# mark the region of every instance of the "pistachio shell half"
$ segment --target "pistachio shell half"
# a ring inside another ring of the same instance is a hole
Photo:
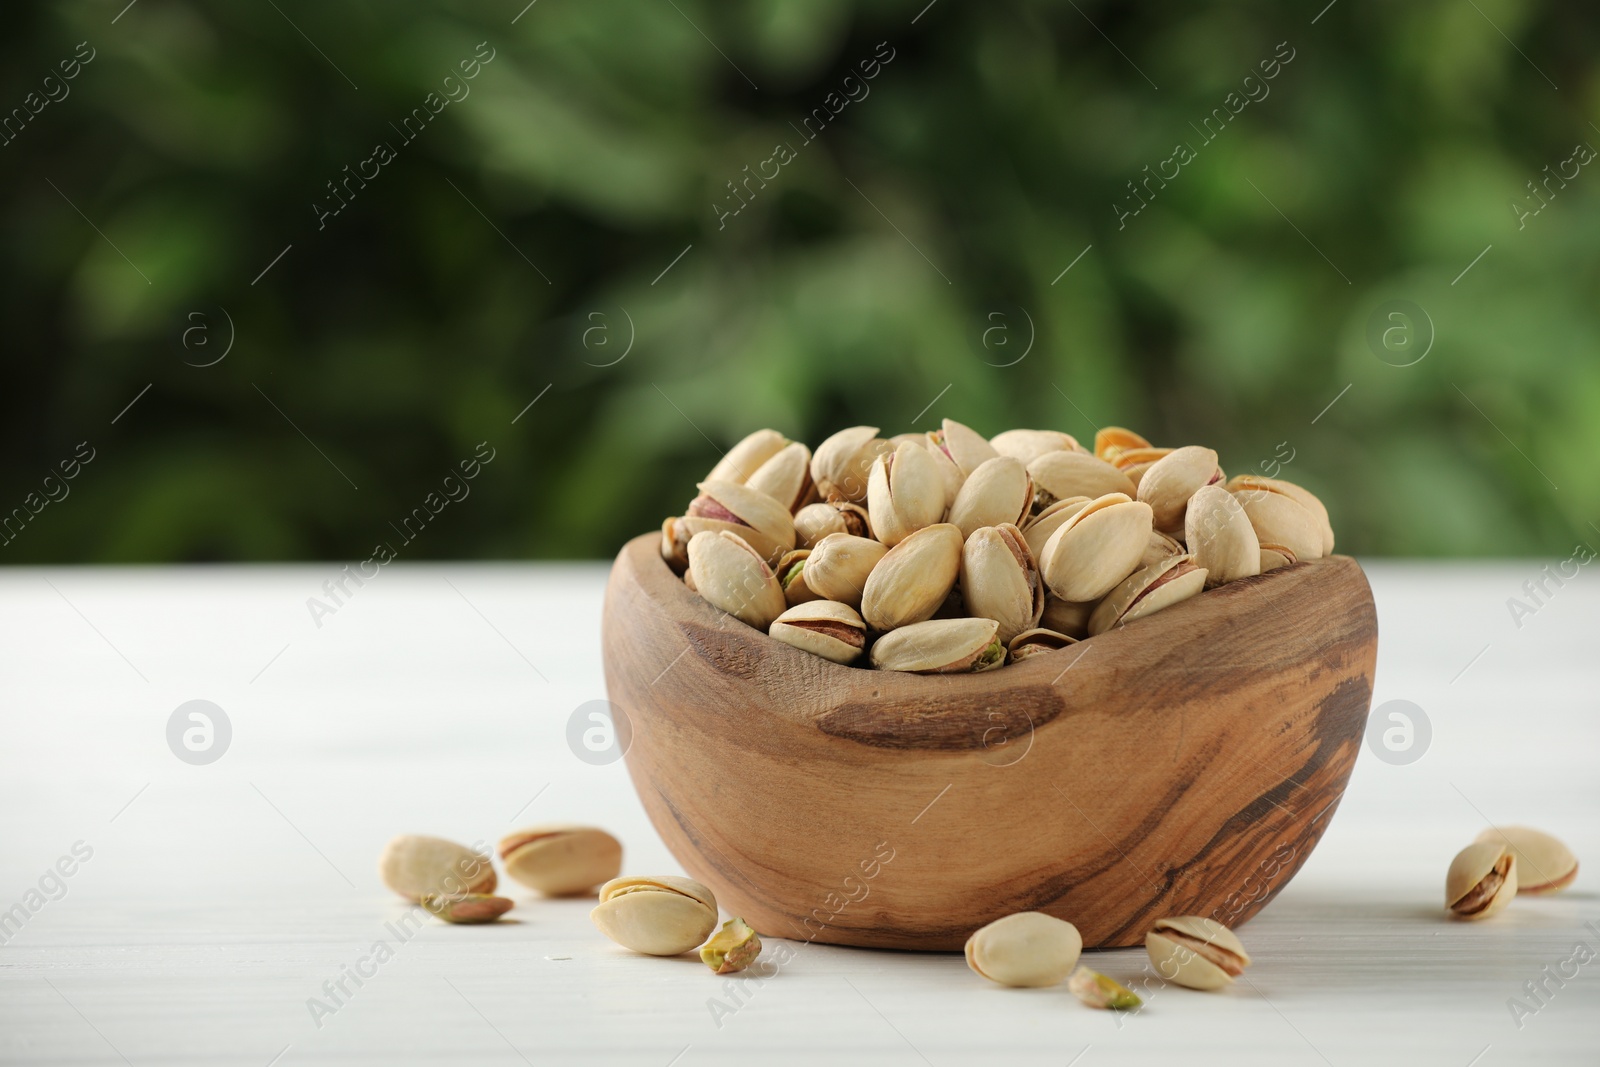
[[[806,564],[806,579],[809,586],[822,597],[859,608],[869,575],[888,551],[887,547],[873,539],[838,533],[822,538],[812,550]]]
[[[1041,570],[1050,591],[1063,600],[1084,602],[1097,600],[1106,595],[1139,566],[1152,529],[1152,510],[1147,503],[1133,501],[1123,493],[1112,493],[1093,499],[1064,524],[1047,540],[1041,560]]]
[[[764,631],[788,607],[783,588],[763,558],[738,535],[724,531],[700,531],[690,540],[688,551],[690,563],[688,575],[696,592],[709,603],[751,626]]]
[[[1022,463],[1012,457],[999,456],[982,462],[962,483],[949,510],[948,521],[958,526],[966,538],[979,528],[997,526],[1003,523],[1017,524],[1027,516],[1031,508],[1033,495],[1032,482]]]
[[[1235,933],[1220,923],[1205,917],[1189,916],[1159,919],[1147,934],[1145,944],[1152,963],[1163,978],[1189,988],[1200,990],[1215,990],[1229,985],[1252,962]]]
[[[700,948],[700,958],[715,974],[729,974],[744,970],[757,958],[762,950],[762,945],[755,931],[740,918],[736,917],[727,921],[717,933]]]
[[[721,481],[708,481],[699,484],[699,494],[690,504],[682,521],[693,535],[706,530],[731,532],[741,537],[771,565],[795,546],[795,532],[792,518],[787,508],[766,494],[737,483]]]
[[[599,828],[572,824],[547,824],[519,830],[505,836],[498,842],[498,850],[508,877],[547,896],[565,896],[586,893],[618,875],[622,860],[622,846],[614,836]]]
[[[1121,427],[1113,426],[1105,426],[1096,431],[1093,452],[1095,456],[1109,461],[1122,451],[1133,448],[1148,448],[1152,444],[1139,434]]]
[[[936,461],[945,487],[945,502],[947,507],[953,504],[959,487],[982,463],[997,456],[998,452],[978,433],[965,425],[950,419],[944,419],[940,430],[927,432],[928,450]]]
[[[1005,648],[995,637],[998,624],[989,619],[973,618],[927,620],[901,627],[879,638],[872,646],[871,661],[875,668],[918,673],[967,673],[990,669],[1004,664]]]
[[[600,902],[590,913],[591,919],[599,930],[616,943],[640,953],[661,956],[679,955],[701,945],[716,927],[717,907],[714,895],[707,887],[690,879],[674,876],[631,876],[613,879],[600,888]]]
[[[1169,558],[1139,569],[1103,599],[1089,618],[1088,633],[1093,636],[1149,615],[1187,599],[1202,591],[1207,575],[1205,570],[1196,566],[1192,556],[1186,554]]]
[[[1574,882],[1578,871],[1578,858],[1562,841],[1547,833],[1523,825],[1488,828],[1477,837],[1476,842],[1502,843],[1515,855],[1518,881],[1517,894],[1540,895],[1562,891]]]
[[[1126,475],[1104,460],[1088,454],[1075,452],[1050,452],[1035,458],[1026,468],[1035,485],[1035,510],[1043,510],[1056,501],[1076,496],[1098,498],[1108,494],[1120,493],[1132,498],[1137,490]]]
[[[1258,538],[1243,508],[1233,495],[1219,485],[1206,485],[1195,492],[1188,504],[1184,530],[1186,543],[1198,566],[1207,570],[1206,586],[1212,587],[1261,573],[1262,551]]]
[[[725,481],[743,484],[766,462],[790,444],[789,440],[773,429],[760,429],[748,435],[733,446],[713,468],[706,477],[706,481]]]
[[[1221,472],[1217,465],[1217,452],[1199,445],[1178,448],[1152,464],[1142,476],[1137,486],[1137,498],[1152,507],[1154,528],[1163,532],[1177,534],[1184,530],[1188,500],[1202,487],[1221,480]]]
[[[998,919],[976,930],[965,943],[965,957],[970,968],[979,975],[1003,985],[1015,987],[1044,987],[1057,985],[1069,975],[1077,964],[1082,950],[1082,937],[1073,924],[1040,912],[1020,912]]]
[[[867,498],[868,511],[874,536],[890,548],[918,530],[938,522],[944,517],[946,504],[942,480],[936,461],[928,450],[906,442],[874,460],[869,476]]]
[[[1008,644],[1014,636],[1037,625],[1044,606],[1044,588],[1035,562],[1016,526],[1005,523],[998,526],[987,526],[974,531],[964,543],[959,575],[965,608],[971,615],[996,621],[998,625],[997,640]]]
[[[857,612],[846,604],[827,600],[817,600],[792,607],[779,616],[770,627],[770,636],[792,646],[837,663],[848,664],[859,658],[866,644],[865,624]]]
[[[1467,846],[1452,861],[1446,880],[1446,905],[1455,917],[1470,921],[1485,919],[1504,909],[1518,892],[1519,874],[1516,855],[1504,841],[1483,841]]]
[[[861,602],[862,615],[873,628],[881,632],[929,619],[945,600],[958,578],[963,541],[959,528],[946,522],[920,529],[892,548],[872,569],[865,586]]]
[[[398,835],[387,843],[379,859],[379,873],[384,884],[399,895],[415,902],[427,894],[491,893],[497,886],[497,877],[489,858],[449,840],[421,835]]]
[[[1068,979],[1068,989],[1083,1003],[1093,1008],[1123,1011],[1134,1010],[1142,1005],[1141,999],[1129,989],[1107,976],[1080,965]]]

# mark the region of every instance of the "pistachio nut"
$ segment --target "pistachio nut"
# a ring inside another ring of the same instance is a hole
[[[1004,644],[1037,624],[1044,607],[1044,589],[1037,566],[1019,530],[1009,522],[995,526],[986,526],[973,532],[963,546],[959,577],[965,608],[971,615],[996,621],[998,625],[997,639]]]
[[[1121,452],[1133,448],[1148,448],[1151,444],[1148,440],[1130,430],[1115,426],[1107,426],[1096,431],[1093,454],[1102,459],[1109,461]]]
[[[1321,559],[1323,538],[1316,515],[1286,494],[1262,489],[1240,489],[1233,492],[1262,544],[1275,544],[1287,547],[1299,561]]]
[[[1041,570],[1050,591],[1063,600],[1084,602],[1098,600],[1122,582],[1139,566],[1152,528],[1152,510],[1147,503],[1131,500],[1125,493],[1111,493],[1092,500],[1056,530],[1046,542],[1041,560]]]
[[[793,522],[796,530],[797,547],[812,548],[823,538],[832,533],[847,533],[855,536],[870,535],[870,525],[866,510],[859,505],[841,501],[830,501],[806,505],[795,514]]]
[[[787,605],[783,588],[763,558],[738,535],[725,531],[700,531],[690,541],[688,551],[690,565],[688,574],[697,593],[709,603],[757,629],[766,630],[774,619],[786,609]]]
[[[1519,873],[1516,854],[1504,840],[1479,841],[1466,847],[1453,860],[1447,873],[1446,886],[1446,902],[1448,909],[1455,917],[1467,920],[1480,920],[1490,917],[1506,907],[1518,891]]]
[[[760,429],[748,435],[733,446],[713,468],[706,477],[705,481],[726,481],[743,484],[766,462],[790,444],[789,440],[773,429]]]
[[[1154,528],[1172,534],[1181,533],[1185,527],[1185,517],[1189,499],[1199,488],[1221,480],[1221,472],[1217,465],[1217,452],[1201,446],[1185,446],[1154,462],[1139,480],[1136,498],[1152,506]]]
[[[1035,655],[1056,651],[1078,642],[1078,639],[1048,628],[1032,628],[1017,634],[1008,644],[1009,662],[1016,663]]]
[[[1035,488],[1035,510],[1042,511],[1054,502],[1077,496],[1086,496],[1092,499],[1115,493],[1122,493],[1131,499],[1136,491],[1134,484],[1120,471],[1104,460],[1085,453],[1057,451],[1041,455],[1027,465],[1027,472],[1032,477]]]
[[[727,531],[740,536],[770,564],[795,547],[795,532],[792,518],[787,508],[766,494],[737,483],[721,481],[708,481],[699,484],[699,494],[690,504],[682,520],[692,535],[704,531]]]
[[[927,432],[928,451],[935,459],[945,487],[945,503],[947,507],[953,504],[961,484],[985,461],[996,457],[999,453],[980,434],[965,425],[950,419],[944,419],[940,430]]]
[[[641,953],[660,956],[677,956],[703,944],[717,925],[717,907],[715,897],[707,887],[690,879],[674,876],[631,876],[612,879],[600,888],[600,902],[590,913],[591,919],[599,930],[617,944]]]
[[[700,958],[716,974],[729,974],[744,970],[757,958],[762,950],[762,945],[755,931],[740,918],[736,917],[727,921],[717,933],[700,948]]]
[[[978,618],[954,618],[950,619],[933,619],[900,627],[877,639],[871,650],[871,662],[875,668],[916,673],[975,673],[1003,665],[1007,651],[996,635],[998,625],[994,620]]]
[[[1206,586],[1212,587],[1261,573],[1262,549],[1254,529],[1238,500],[1220,485],[1211,484],[1198,489],[1188,503],[1184,531],[1186,544],[1197,566],[1207,570]]]
[[[903,443],[892,452],[880,455],[874,462],[869,475],[867,496],[869,516],[874,536],[885,545],[892,547],[916,531],[941,521],[947,507],[938,465],[929,450],[907,443]]]
[[[1146,544],[1145,553],[1141,558],[1141,566],[1145,566],[1173,556],[1183,554],[1186,550],[1183,544],[1171,536],[1153,529]]]
[[[588,893],[597,886],[617,876],[622,863],[622,846],[614,836],[599,828],[567,824],[549,824],[522,829],[502,837],[498,843],[498,850],[508,878],[547,896],[565,896]]]
[[[1574,882],[1578,871],[1578,858],[1563,842],[1551,835],[1529,827],[1507,826],[1487,829],[1478,836],[1476,842],[1503,843],[1515,856],[1518,881],[1517,894],[1540,895],[1562,891]]]
[[[379,873],[384,884],[399,895],[415,902],[427,894],[492,893],[497,884],[497,876],[488,857],[449,840],[421,835],[398,835],[388,842],[379,858]]]
[[[1012,457],[998,456],[980,464],[961,485],[949,510],[948,521],[958,526],[967,538],[978,528],[997,526],[1004,523],[1019,524],[1030,512],[1033,496],[1032,482],[1022,463]]]
[[[1143,1005],[1141,999],[1129,989],[1107,976],[1080,965],[1068,979],[1068,989],[1083,1003],[1093,1008],[1123,1011],[1137,1009]]]
[[[818,499],[810,469],[811,453],[804,444],[793,441],[771,457],[751,474],[745,484],[750,488],[764,493],[776,500],[792,513]]]
[[[882,543],[872,539],[837,532],[822,538],[812,550],[806,564],[806,581],[810,588],[824,598],[846,604],[859,609],[869,575],[889,550]]]
[[[1317,496],[1297,484],[1283,480],[1254,475],[1238,475],[1228,481],[1226,487],[1233,492],[1259,489],[1278,493],[1289,497],[1311,512],[1316,519],[1322,536],[1320,556],[1332,555],[1334,546],[1334,535],[1327,509]]]
[[[1003,985],[1017,987],[1043,987],[1057,985],[1073,971],[1081,955],[1082,939],[1074,924],[1040,912],[1020,912],[998,919],[975,931],[964,944],[968,966],[979,975]]]
[[[1143,567],[1131,575],[1108,594],[1095,609],[1089,621],[1088,632],[1093,636],[1149,615],[1187,599],[1202,591],[1208,572],[1195,564],[1193,555],[1183,554]]]
[[[1287,546],[1262,542],[1260,546],[1260,572],[1263,573],[1298,562],[1298,558]]]
[[[939,523],[917,531],[889,550],[869,573],[861,601],[861,612],[867,623],[880,632],[929,619],[945,600],[958,578],[963,541],[959,528],[949,523]]]
[[[1098,602],[1073,602],[1061,600],[1053,594],[1047,593],[1044,610],[1040,619],[1040,626],[1080,640],[1088,636],[1088,622]]]
[[[1147,934],[1145,943],[1148,954],[1158,973],[1167,980],[1196,990],[1215,990],[1229,985],[1251,962],[1241,942],[1231,930],[1208,917],[1190,916],[1159,919]]]
[[[455,924],[481,924],[493,922],[514,907],[514,902],[507,898],[483,894],[430,894],[422,895],[418,902],[423,908],[441,920]]]
[[[1092,500],[1086,496],[1076,496],[1056,501],[1025,520],[1020,527],[1030,551],[1036,560],[1041,560],[1044,547],[1051,535]]]
[[[828,600],[815,600],[791,607],[774,621],[769,631],[770,636],[794,647],[840,664],[848,664],[859,658],[866,644],[866,625],[854,609],[846,604]]]
[[[693,535],[680,517],[669,517],[663,521],[661,551],[663,558],[674,573],[681,577],[686,571],[688,566],[687,549],[688,540]]]
[[[784,591],[786,603],[791,606],[821,599],[821,595],[814,591],[809,584],[806,570],[811,550],[801,548],[787,553],[780,559],[775,572]]]
[[[1016,459],[1025,466],[1039,456],[1051,451],[1084,451],[1072,435],[1060,431],[1024,429],[1011,429],[990,438],[989,442],[998,454]]]
[[[878,427],[858,426],[842,430],[830,436],[819,445],[812,456],[811,471],[816,489],[825,500],[838,500],[860,503],[867,498],[868,473],[876,456],[892,450],[891,445],[877,437]]]

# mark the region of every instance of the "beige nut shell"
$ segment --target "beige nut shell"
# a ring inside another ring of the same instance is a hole
[[[1558,892],[1568,887],[1575,881],[1579,866],[1577,857],[1563,842],[1548,833],[1524,826],[1504,826],[1487,829],[1478,835],[1476,842],[1503,843],[1515,854],[1518,881],[1517,894],[1539,895]]]
[[[1248,966],[1251,961],[1243,945],[1233,931],[1215,920],[1200,916],[1180,916],[1158,920],[1147,934],[1145,942],[1148,955],[1158,974],[1170,981],[1196,990],[1213,990],[1222,988],[1232,983],[1233,977],[1224,969],[1187,946],[1180,938],[1189,938],[1213,946],[1238,959],[1241,966]]]
[[[426,894],[492,893],[497,884],[497,877],[490,860],[455,842],[437,837],[404,834],[394,837],[386,845],[379,858],[379,873],[384,884],[399,895],[416,902]]]
[[[715,897],[707,887],[690,879],[677,876],[629,876],[610,880],[600,889],[600,902],[591,912],[591,919],[599,930],[619,945],[647,955],[674,956],[694,949],[706,941],[716,927],[718,914]]]
[[[975,931],[965,943],[965,957],[970,968],[981,976],[1003,985],[1017,987],[1045,987],[1055,985],[1066,979],[1076,966],[1082,951],[1081,935],[1073,924],[1041,912],[1020,912],[998,919]]]
[[[586,893],[619,875],[622,859],[622,845],[614,836],[600,828],[575,824],[543,824],[515,831],[500,838],[498,848],[507,876],[519,883],[547,896],[565,896]]]

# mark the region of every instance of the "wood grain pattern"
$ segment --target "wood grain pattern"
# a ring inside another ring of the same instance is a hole
[[[1359,566],[1346,556],[1296,565],[1222,587],[1114,632],[986,674],[930,677],[839,666],[784,645],[717,611],[683,586],[659,558],[655,534],[625,545],[608,582],[602,630],[607,689],[633,725],[627,765],[649,817],[683,867],[764,934],[850,945],[957,951],[973,929],[1004,914],[1033,908],[1071,920],[1092,948],[1138,944],[1153,919],[1174,914],[1210,915],[1233,926],[1248,920],[1290,880],[1328,825],[1357,757],[1370,702],[1377,633],[1371,593]]]

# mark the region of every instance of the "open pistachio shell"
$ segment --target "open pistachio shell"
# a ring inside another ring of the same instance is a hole
[[[1076,496],[1086,496],[1092,499],[1117,492],[1132,498],[1137,490],[1126,475],[1104,460],[1084,453],[1072,452],[1051,452],[1040,456],[1027,465],[1027,470],[1035,484],[1035,509],[1042,510],[1057,501]]]
[[[1058,451],[1082,451],[1081,446],[1072,435],[1060,431],[1024,429],[1015,429],[1005,431],[989,439],[990,444],[998,454],[1016,459],[1025,466],[1034,459],[1047,452]]]
[[[997,639],[1006,644],[1019,633],[1036,625],[1044,607],[1044,588],[1037,567],[1018,529],[1009,523],[981,528],[973,532],[964,543],[960,568],[960,582],[966,610],[973,616],[995,620],[998,625]]]
[[[1078,643],[1078,639],[1048,628],[1032,628],[1015,635],[1008,644],[1009,662],[1019,662],[1032,656],[1059,650],[1073,644]]]
[[[875,668],[920,673],[962,673],[980,671],[1003,665],[1006,651],[995,635],[998,624],[992,620],[976,618],[930,620],[901,627],[879,638],[872,646],[871,661]]]
[[[1027,519],[1020,525],[1024,538],[1036,560],[1042,560],[1043,549],[1052,534],[1092,501],[1088,496],[1073,496],[1052,503]]]
[[[497,884],[497,877],[489,858],[447,839],[407,834],[394,837],[386,845],[379,859],[379,873],[384,884],[395,893],[417,902],[424,894],[492,893]]]
[[[1040,568],[1050,591],[1065,601],[1096,601],[1111,591],[1140,565],[1152,526],[1152,513],[1148,504],[1131,500],[1123,493],[1111,493],[1091,501],[1064,524],[1046,541]]]
[[[600,888],[600,902],[591,912],[591,919],[599,930],[616,943],[638,952],[660,956],[680,955],[704,943],[717,925],[717,908],[715,897],[707,887],[690,879],[673,876],[630,876],[613,879]]]
[[[888,548],[876,540],[837,532],[821,539],[812,550],[806,565],[806,579],[810,588],[824,598],[859,608],[870,573],[887,553]]]
[[[1298,562],[1297,558],[1291,549],[1284,545],[1261,542],[1260,547],[1260,572],[1265,573],[1271,570]]]
[[[1326,507],[1317,496],[1293,482],[1254,475],[1239,475],[1227,481],[1226,487],[1233,492],[1257,489],[1280,493],[1294,500],[1316,517],[1322,536],[1320,557],[1332,554],[1334,546],[1334,535]]]
[[[697,593],[709,603],[748,624],[764,631],[787,607],[784,590],[764,559],[738,535],[724,531],[703,531],[694,535],[688,546],[690,565],[688,574]]]
[[[984,462],[999,455],[988,441],[969,427],[950,419],[944,419],[940,430],[930,431],[927,435],[930,454],[935,458],[945,489],[945,502],[947,507],[953,504],[957,493],[963,482]]]
[[[1183,543],[1171,536],[1152,529],[1146,544],[1146,548],[1141,560],[1141,566],[1145,566],[1173,556],[1183,554],[1186,550]]]
[[[1154,529],[1173,534],[1181,533],[1184,529],[1188,501],[1198,489],[1221,479],[1221,473],[1217,465],[1217,452],[1201,446],[1184,446],[1154,462],[1142,476],[1137,487],[1137,498],[1152,507]]]
[[[817,496],[810,470],[811,452],[804,444],[792,442],[772,456],[753,473],[746,482],[747,487],[765,493],[776,500],[792,513],[816,500]]]
[[[1096,608],[1089,621],[1088,632],[1093,636],[1154,613],[1195,595],[1203,589],[1207,574],[1205,570],[1196,566],[1192,556],[1185,554],[1166,559],[1142,568],[1131,575],[1107,595]]]
[[[705,481],[725,481],[743,484],[766,462],[790,444],[789,440],[775,430],[761,429],[750,434],[734,445],[713,468],[706,477]]]
[[[1032,482],[1022,463],[1012,457],[998,456],[981,463],[962,484],[949,510],[948,521],[958,526],[967,538],[978,528],[997,526],[1003,523],[1017,524],[1027,516],[1031,508],[1033,493]]]
[[[846,604],[825,600],[818,600],[791,607],[775,620],[769,632],[772,638],[836,663],[848,664],[861,657],[866,641],[866,626],[859,614]]]
[[[742,538],[770,564],[774,564],[786,552],[795,547],[795,532],[792,518],[787,508],[766,494],[737,483],[721,481],[708,481],[699,484],[699,494],[690,504],[682,521],[692,535],[704,531],[728,531]]]
[[[878,427],[858,426],[842,430],[825,439],[813,453],[811,469],[815,487],[824,500],[840,500],[858,503],[865,501],[867,495],[868,475],[872,463],[879,455],[892,450],[891,446],[877,437]]]
[[[807,566],[811,550],[802,548],[784,554],[774,571],[784,591],[786,603],[791,606],[823,598],[811,588],[807,579]]]
[[[1517,894],[1540,895],[1562,891],[1574,882],[1578,871],[1578,858],[1562,841],[1547,833],[1523,825],[1488,828],[1477,837],[1476,842],[1502,843],[1515,855],[1518,881]]]
[[[946,508],[943,484],[936,461],[928,450],[906,442],[876,459],[869,474],[867,504],[872,530],[878,540],[891,547],[918,530],[942,521]]]
[[[1075,969],[1082,951],[1082,937],[1071,923],[1040,912],[1020,912],[998,919],[975,931],[966,942],[965,954],[968,965],[976,974],[1003,985],[1017,987],[1046,987],[1059,984]]]
[[[881,632],[929,619],[945,600],[958,578],[963,540],[959,528],[947,523],[939,523],[917,531],[895,546],[874,566],[866,582],[861,602],[861,613],[870,626]]]
[[[1448,910],[1457,918],[1472,921],[1485,919],[1504,909],[1518,892],[1519,874],[1516,855],[1503,840],[1491,840],[1470,844],[1455,857],[1447,873],[1445,892]]]
[[[1185,541],[1197,565],[1207,571],[1206,585],[1215,586],[1261,573],[1262,547],[1248,517],[1235,497],[1219,485],[1207,485],[1196,491],[1188,504],[1185,525]]]
[[[622,846],[614,836],[597,827],[569,824],[548,824],[521,829],[505,836],[497,844],[508,877],[547,896],[564,896],[585,893],[618,875],[622,860]]]
[[[1146,936],[1145,942],[1148,954],[1158,974],[1167,980],[1196,990],[1215,990],[1229,985],[1251,962],[1241,942],[1231,930],[1212,919],[1198,916],[1185,916],[1158,920]]]
[[[1313,560],[1322,558],[1324,538],[1316,514],[1287,495],[1265,489],[1242,489],[1232,491],[1255,531],[1260,543],[1283,545],[1293,552],[1297,560]]]

